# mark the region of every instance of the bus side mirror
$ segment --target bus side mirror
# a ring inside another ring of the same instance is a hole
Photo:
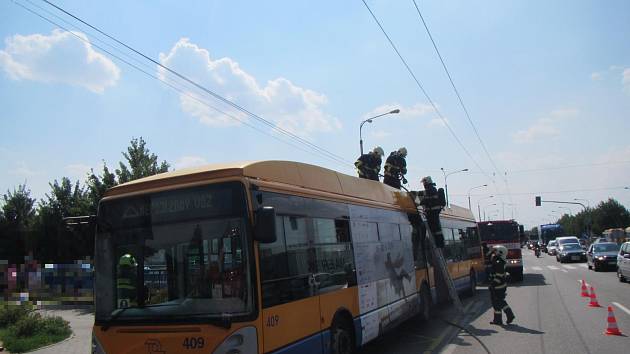
[[[254,240],[258,241],[261,243],[272,243],[276,241],[276,217],[275,208],[268,206],[263,207],[259,207],[255,214],[254,236]]]

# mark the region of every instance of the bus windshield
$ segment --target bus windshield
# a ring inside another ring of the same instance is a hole
[[[106,201],[99,206],[99,223],[96,242],[96,321],[123,320],[147,321],[156,319],[180,321],[193,318],[245,316],[253,311],[252,277],[250,273],[249,245],[246,229],[246,208],[243,186],[238,183],[225,183],[209,186],[190,188]]]
[[[482,242],[491,240],[496,241],[508,241],[519,242],[519,237],[518,226],[516,223],[494,222],[490,222],[486,223],[479,223],[480,237]]]

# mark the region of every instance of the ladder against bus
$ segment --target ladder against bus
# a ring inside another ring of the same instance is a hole
[[[445,281],[450,299],[452,300],[457,310],[463,313],[463,306],[459,297],[453,281],[448,271],[446,262],[441,248],[436,247],[435,239],[432,233],[425,215],[419,202],[415,200],[422,197],[414,193],[412,196],[418,212],[426,230],[426,234],[429,245],[434,257],[435,266],[438,270]]]

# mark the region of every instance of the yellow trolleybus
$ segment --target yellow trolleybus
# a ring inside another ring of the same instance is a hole
[[[440,298],[425,241],[425,233],[410,195],[378,182],[357,178],[308,164],[282,161],[263,161],[210,166],[161,174],[120,185],[109,190],[99,205],[95,252],[95,320],[92,343],[94,353],[349,353],[415,314],[429,318],[432,304]],[[473,216],[467,209],[452,207],[444,211],[443,220],[448,268],[459,290],[473,292],[482,270],[481,251]]]

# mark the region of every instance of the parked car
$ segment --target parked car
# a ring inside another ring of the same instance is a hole
[[[617,274],[620,282],[624,282],[628,279],[630,279],[630,242],[626,242],[621,245],[617,258]]]
[[[551,242],[550,240],[547,246],[547,251],[548,255],[553,256],[555,256],[557,252],[557,241],[553,240]]]
[[[571,261],[586,261],[586,253],[577,242],[575,243],[566,243],[558,247],[556,258],[560,263]]]
[[[617,259],[620,248],[619,244],[613,243],[597,243],[590,246],[587,251],[587,264],[589,269],[593,269],[597,271],[604,268],[615,268],[617,265]]]

